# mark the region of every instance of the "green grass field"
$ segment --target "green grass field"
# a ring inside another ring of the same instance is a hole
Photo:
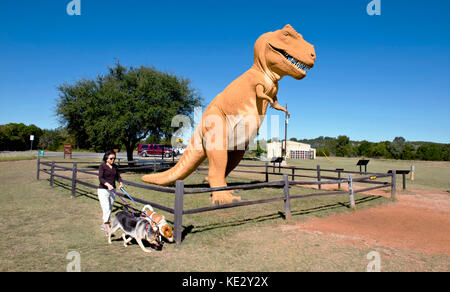
[[[32,155],[0,155],[0,162],[10,161],[27,160],[35,160],[36,158],[36,156]]]
[[[282,202],[235,208],[183,216],[184,240],[180,246],[166,243],[162,250],[144,254],[136,244],[124,248],[120,239],[109,245],[101,229],[101,211],[95,190],[83,187],[78,188],[76,198],[70,198],[70,181],[57,179],[53,188],[49,186],[48,175],[41,174],[41,180],[36,181],[36,160],[31,160],[0,162],[0,181],[2,186],[0,211],[3,219],[0,223],[4,235],[0,241],[0,271],[65,271],[68,263],[66,256],[71,250],[81,253],[81,271],[364,271],[368,262],[365,256],[374,248],[349,245],[323,235],[307,233],[290,227],[309,218],[327,216],[342,212],[352,212],[348,205],[348,196],[344,195],[293,200],[291,204],[293,219],[286,222]],[[448,270],[449,259],[445,256],[437,256],[383,247],[392,255],[383,260],[383,270]],[[134,196],[173,207],[174,195],[127,187],[128,192]],[[357,193],[356,198],[358,210],[380,204],[394,204],[389,198]],[[283,189],[268,188],[263,190],[241,191],[238,195],[250,199],[282,196]],[[354,167],[355,160],[337,159],[328,166],[320,159],[315,161],[303,161],[298,163],[304,167],[314,167],[319,162],[323,168]],[[183,206],[188,209],[211,204],[209,194],[186,195]],[[447,180],[450,166],[442,164],[435,178],[437,182],[433,187],[447,189]],[[384,171],[393,165],[397,167],[396,162],[372,160],[368,171]],[[433,166],[416,162],[416,185],[427,189],[428,180],[419,180],[419,169],[425,173]],[[205,173],[191,175],[184,183],[188,186],[200,186]],[[261,178],[234,174],[227,182],[250,182]],[[124,179],[140,182],[142,174],[124,173]],[[312,193],[312,189],[293,187],[290,194]],[[97,184],[97,178],[79,174],[81,179]],[[168,220],[173,223],[173,216],[160,211]],[[116,200],[116,210],[121,208],[120,200]]]

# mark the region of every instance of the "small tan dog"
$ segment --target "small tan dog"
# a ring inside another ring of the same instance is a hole
[[[160,234],[170,242],[174,242],[173,232],[172,227],[166,222],[165,217],[161,215],[156,213],[150,205],[145,205],[141,211],[145,213],[140,216],[145,219],[150,223],[151,223],[152,227],[155,231],[158,230]]]

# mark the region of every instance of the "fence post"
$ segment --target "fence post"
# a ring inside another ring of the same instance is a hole
[[[317,179],[319,183],[321,180],[320,165],[317,165]],[[318,189],[321,190],[321,184],[318,184]]]
[[[268,162],[265,162],[265,182],[268,182],[269,180],[268,166]]]
[[[292,179],[294,182],[295,178],[295,166],[293,166],[292,169]]]
[[[176,183],[175,199],[174,218],[174,224],[175,238],[176,244],[180,244],[182,239],[182,223],[183,207],[184,185],[184,181],[182,180],[177,180]]]
[[[391,198],[394,199],[395,199],[396,195],[396,171],[394,168],[392,171],[391,188]]]
[[[292,218],[290,206],[290,202],[289,185],[289,179],[287,174],[285,174],[283,175],[284,185],[284,191],[285,213],[286,219],[289,220]]]
[[[353,188],[352,175],[350,174],[348,174],[348,185],[350,200],[351,209],[356,210],[356,207],[354,197],[354,192]]]
[[[338,179],[340,182],[341,178],[341,170],[339,169],[337,169],[338,173]],[[342,183],[338,182],[338,189],[341,189],[341,184]]]
[[[54,175],[55,161],[52,161],[51,166],[50,182],[50,186],[53,187],[54,185]]]
[[[71,197],[74,198],[76,193],[76,187],[77,171],[77,163],[74,163],[73,165],[72,182],[72,188]]]
[[[403,185],[402,186],[403,188],[401,189],[406,190],[406,175],[403,171],[402,173]]]
[[[37,160],[37,168],[36,179],[39,180],[40,178],[40,157],[38,157]]]

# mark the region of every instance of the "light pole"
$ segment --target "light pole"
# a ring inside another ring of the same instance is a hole
[[[284,142],[285,140],[284,148],[282,153],[282,157],[283,155],[285,160],[286,160],[287,152],[287,133],[288,117],[287,110],[288,106],[286,102],[285,122],[285,138]]]

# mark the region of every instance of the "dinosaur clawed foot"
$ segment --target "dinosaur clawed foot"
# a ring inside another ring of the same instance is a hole
[[[220,192],[213,192],[212,195],[212,204],[214,205],[232,203],[241,201],[241,197],[239,196],[233,196],[231,193],[231,191],[222,191]]]

